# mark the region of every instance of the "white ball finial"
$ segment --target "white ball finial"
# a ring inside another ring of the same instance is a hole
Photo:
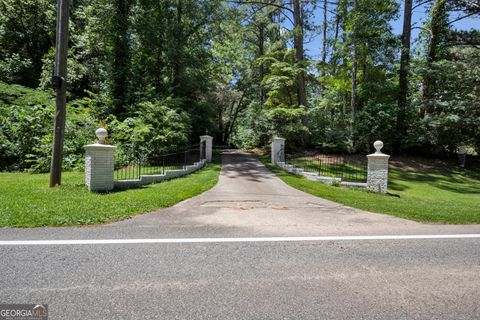
[[[96,130],[95,133],[98,139],[98,143],[101,144],[105,144],[105,139],[108,135],[108,134],[107,130],[103,128],[100,128]]]
[[[376,150],[375,154],[376,153],[382,153],[381,150],[382,149],[384,145],[382,141],[378,140],[376,141],[375,141],[373,145]]]

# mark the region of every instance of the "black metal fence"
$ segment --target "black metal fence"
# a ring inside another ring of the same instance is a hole
[[[306,172],[318,173],[321,176],[336,178],[340,178],[344,181],[355,182],[366,182],[367,178],[367,158],[363,155],[333,155],[321,154],[314,152],[294,152],[287,149],[285,151],[285,162],[297,168],[303,169]]]
[[[161,154],[155,154],[143,155],[127,153],[117,154],[115,158],[115,167],[114,176],[115,180],[131,180],[140,179],[140,175],[150,175],[165,174],[165,171],[183,169],[188,165],[192,165],[201,160],[205,159],[206,151],[206,143],[202,141],[202,143],[180,148],[174,151]]]

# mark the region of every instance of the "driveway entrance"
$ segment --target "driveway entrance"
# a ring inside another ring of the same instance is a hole
[[[322,235],[419,234],[444,233],[479,233],[480,226],[427,225],[382,214],[375,214],[352,208],[302,192],[287,185],[267,169],[263,164],[250,154],[237,150],[225,151],[222,160],[222,168],[218,184],[210,190],[170,208],[159,210],[155,213],[139,216],[127,221],[117,223],[113,225],[141,225],[146,227],[171,228],[203,230],[210,236],[299,236]]]

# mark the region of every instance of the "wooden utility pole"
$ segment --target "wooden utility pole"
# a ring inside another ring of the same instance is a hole
[[[61,176],[63,152],[65,130],[66,112],[66,93],[67,61],[68,37],[69,5],[70,0],[58,0],[57,5],[56,41],[55,66],[54,75],[52,80],[52,84],[55,90],[56,96],[56,108],[54,124],[54,136],[50,177],[50,187],[54,187],[61,184]]]

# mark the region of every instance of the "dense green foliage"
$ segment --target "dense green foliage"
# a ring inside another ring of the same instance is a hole
[[[50,93],[38,90],[33,90],[17,85],[8,85],[0,82],[0,170],[18,170],[27,169],[31,172],[47,172],[49,168],[53,136],[52,121],[55,110],[53,97]],[[188,117],[184,112],[176,111],[177,101],[170,99],[166,100],[140,103],[136,106],[137,113],[122,120],[112,114],[103,121],[103,125],[110,131],[110,141],[118,146],[118,152],[135,152],[147,150],[151,152],[162,152],[172,146],[185,144],[188,140],[190,125]],[[83,167],[84,155],[84,145],[94,142],[95,138],[94,132],[100,124],[96,115],[99,108],[92,99],[84,98],[80,100],[72,100],[67,107],[67,118],[63,165],[65,169],[74,169]]]
[[[412,48],[408,48],[392,30],[391,22],[399,17],[405,1],[385,0],[343,0],[333,1],[291,0],[229,1],[207,0],[79,0],[71,4],[68,67],[68,97],[67,134],[65,142],[64,167],[72,169],[82,165],[83,144],[91,142],[95,127],[103,123],[111,132],[111,140],[120,146],[120,152],[147,150],[158,153],[170,147],[196,141],[206,130],[215,137],[217,143],[229,143],[239,147],[252,147],[266,145],[273,135],[280,135],[296,146],[335,152],[367,152],[374,140],[383,139],[389,152],[451,153],[464,144],[471,153],[479,152],[480,144],[480,71],[479,30],[461,31],[455,29],[454,22],[466,16],[477,19],[480,9],[476,2],[432,0],[414,2],[416,9],[425,11],[419,36],[411,40]],[[48,171],[52,136],[53,96],[50,86],[54,57],[56,0],[0,0],[0,170],[23,169]],[[321,37],[321,57],[310,56],[304,45],[315,37]],[[400,68],[406,72],[406,90],[400,90]],[[407,52],[409,59],[400,61],[400,52]]]
[[[52,95],[46,92],[32,90],[16,85],[7,85],[0,82],[0,170],[11,169],[29,169],[33,171],[47,172],[49,168],[49,161],[51,153],[53,131],[52,122],[54,111],[54,101]],[[91,141],[92,131],[98,125],[91,114],[91,108],[86,107],[81,101],[71,103],[72,107],[68,108],[65,145],[64,152],[64,167],[70,169],[80,165],[82,161],[83,145]]]
[[[269,163],[269,158],[262,158],[262,160],[278,177],[291,186],[305,192],[349,206],[371,212],[388,214],[399,217],[423,222],[457,224],[471,224],[480,223],[480,209],[478,205],[478,195],[480,191],[480,176],[472,171],[464,171],[448,168],[439,168],[420,171],[412,171],[400,169],[391,169],[389,176],[389,191],[401,197],[396,197],[349,188],[331,186],[291,174]]]
[[[216,160],[200,171],[181,178],[141,187],[103,194],[89,192],[83,185],[83,174],[76,172],[70,172],[64,173],[62,186],[55,188],[48,188],[48,174],[31,175],[24,173],[0,173],[0,223],[0,227],[68,226],[106,223],[128,218],[140,213],[148,212],[156,209],[171,206],[181,201],[199,194],[211,188],[217,183],[220,167],[217,156]],[[22,183],[18,183],[21,179]]]

